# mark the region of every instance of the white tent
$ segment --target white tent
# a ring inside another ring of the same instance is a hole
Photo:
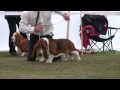
[[[80,31],[79,33],[79,28],[81,23],[80,19],[82,15],[86,13],[87,14],[91,14],[106,15],[108,19],[109,25],[109,26],[114,27],[120,28],[120,11],[81,11],[83,12],[79,11],[70,11],[70,18],[71,18],[70,22],[68,22],[64,21],[62,17],[59,15],[53,14],[52,17],[52,21],[54,25],[55,29],[53,33],[55,34],[54,38],[68,38],[73,41],[76,47],[76,48],[80,49],[82,48],[81,43],[81,41],[79,35]],[[11,13],[6,12],[6,13],[4,11],[0,11],[0,51],[4,51],[9,50],[8,44],[9,30],[8,25],[5,19],[4,20],[4,15],[7,14],[9,15],[12,14],[22,14],[17,12],[15,13],[11,12]],[[120,50],[120,44],[119,40],[120,30],[118,30],[115,36],[115,38],[113,38],[113,49],[116,50]],[[111,32],[114,33],[114,31]]]

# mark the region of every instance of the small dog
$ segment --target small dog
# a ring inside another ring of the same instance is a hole
[[[17,45],[18,51],[19,49],[22,54],[19,56],[26,56],[27,52],[28,52],[28,48],[29,40],[25,38],[20,34],[17,32],[13,33],[13,36],[11,38],[12,43],[13,42],[16,47]]]
[[[34,45],[33,54],[32,52],[32,57],[38,57],[41,52],[42,56],[42,59],[41,57],[40,62],[46,61],[46,63],[52,63],[53,58],[59,56],[63,57],[62,58],[63,61],[64,59],[67,60],[66,57],[71,56],[71,54],[75,54],[76,56],[76,60],[80,61],[81,60],[80,55],[80,51],[76,49],[72,41],[71,41],[67,39],[57,39],[45,38],[41,38],[41,39],[37,41],[38,42]],[[73,57],[72,58],[73,60]]]

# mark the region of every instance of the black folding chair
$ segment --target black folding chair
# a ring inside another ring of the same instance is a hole
[[[84,36],[83,34],[83,45],[85,47],[85,51],[90,51],[94,52],[94,51],[93,47],[97,47],[98,50],[95,52],[104,52],[108,51],[113,52],[113,48],[112,41],[115,36],[116,33],[119,28],[109,27],[108,26],[108,21],[104,15],[89,15],[85,14],[82,18],[82,29],[84,33],[83,32]],[[112,35],[111,33],[112,29],[116,30],[114,34]],[[98,46],[97,44],[98,42],[102,42],[102,46]],[[107,38],[103,38],[98,36],[101,35],[107,36]],[[86,39],[86,36],[89,40],[89,42],[84,40],[85,37]],[[88,42],[88,44],[86,43],[84,43],[84,42]],[[87,45],[84,45],[85,44]]]

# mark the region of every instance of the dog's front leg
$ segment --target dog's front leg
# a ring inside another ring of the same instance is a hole
[[[52,61],[55,56],[50,54],[49,53],[49,57],[46,61],[46,63],[52,63]]]
[[[40,62],[44,62],[46,60],[43,55],[39,61]]]
[[[43,50],[40,50],[41,56],[41,60],[40,58],[39,62],[44,62],[46,60],[43,54]]]
[[[19,56],[23,56],[21,57],[25,56],[25,52],[21,52],[23,53]]]

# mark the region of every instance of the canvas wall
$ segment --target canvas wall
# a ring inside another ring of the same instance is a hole
[[[69,35],[69,39],[73,41],[76,47],[76,48],[81,49],[82,45],[81,47],[81,41],[79,35],[80,31],[79,33],[80,19],[80,15],[79,13],[78,15],[79,11],[71,11],[71,13],[76,13],[71,15],[70,16],[70,24]],[[64,21],[62,17],[59,15],[52,15],[52,21],[54,25],[54,30],[53,32],[55,36],[53,37],[56,38],[66,38],[67,32],[67,21]],[[9,30],[8,25],[5,19],[4,20],[4,15],[0,15],[0,51],[8,51],[9,49],[8,44]],[[107,17],[109,22],[109,26],[116,27],[120,27],[120,17],[119,15],[115,16],[117,15],[108,15]],[[116,50],[120,50],[120,30],[118,30],[116,34],[114,39],[113,40],[113,48]],[[112,34],[113,33],[116,31],[112,30]],[[101,43],[98,44],[101,45]],[[17,30],[18,32],[18,29]]]

